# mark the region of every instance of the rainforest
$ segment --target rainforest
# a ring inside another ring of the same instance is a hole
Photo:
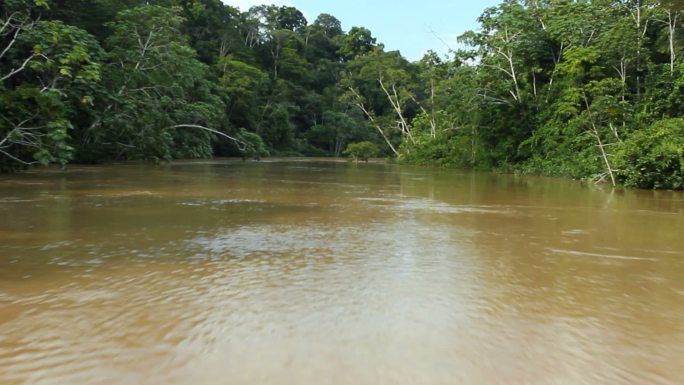
[[[345,31],[336,16],[321,13],[312,22],[293,6],[262,5],[243,10],[217,0],[4,0],[0,6],[0,170],[11,172],[42,164],[86,164],[133,160],[161,161],[228,156],[255,158],[270,156],[342,156],[350,145],[371,147],[373,153],[402,163],[568,177],[613,185],[653,189],[684,189],[684,83],[682,1],[619,0],[507,0],[482,12],[477,30],[464,33],[448,56],[427,51],[422,59],[410,62],[397,51],[387,51],[367,27],[356,26]]]

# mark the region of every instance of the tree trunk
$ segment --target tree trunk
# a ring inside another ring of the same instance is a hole
[[[610,163],[606,149],[607,144],[604,144],[601,138],[600,133],[593,118],[593,114],[592,114],[588,99],[584,90],[582,93],[585,104],[592,129],[592,134],[597,141],[599,149],[600,149],[602,158],[604,162],[613,187],[617,186],[616,185],[616,180],[614,176],[614,171]]]
[[[398,157],[399,153],[393,145],[387,136],[382,128],[378,125],[370,112],[365,107],[361,101],[361,97],[356,90],[353,89],[353,87],[349,87],[349,89],[356,97],[358,101],[354,104],[365,114],[369,120],[373,125],[379,132],[393,153]]]

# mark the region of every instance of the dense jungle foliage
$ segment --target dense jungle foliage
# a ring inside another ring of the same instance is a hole
[[[644,188],[684,189],[684,77],[682,17],[683,1],[620,0],[508,0],[483,12],[479,29],[460,36],[461,49],[443,58],[430,51],[418,62],[409,62],[396,51],[388,51],[362,26],[343,31],[339,19],[323,13],[310,24],[296,7],[259,6],[243,11],[217,0],[3,0],[0,4],[0,170],[11,171],[37,163],[87,163],[137,159],[160,160],[222,156],[258,157],[272,155],[340,156],[351,143],[370,142],[384,154],[408,163],[491,169],[582,178]]]

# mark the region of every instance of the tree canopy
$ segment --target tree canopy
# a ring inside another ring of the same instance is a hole
[[[572,177],[647,188],[684,188],[682,180],[682,86],[684,82],[682,1],[628,0],[613,1],[565,0],[507,0],[482,12],[479,29],[461,35],[461,49],[444,56],[429,51],[420,61],[409,62],[396,51],[387,51],[366,27],[356,26],[345,32],[335,16],[323,13],[310,23],[301,11],[291,6],[261,5],[242,11],[219,0],[5,0],[0,6],[0,169],[10,171],[37,164],[144,159],[156,161],[217,156],[315,155],[340,156],[350,143],[369,142],[381,153],[409,163],[491,169]]]

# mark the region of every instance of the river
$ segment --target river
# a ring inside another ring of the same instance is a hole
[[[0,177],[0,384],[193,384],[283,385],[318,384],[409,384],[413,385],[496,384],[683,384],[684,376],[684,194],[674,192],[614,191],[565,180],[369,164],[307,160],[240,161],[220,160],[160,165],[73,166],[64,171],[41,169]]]

